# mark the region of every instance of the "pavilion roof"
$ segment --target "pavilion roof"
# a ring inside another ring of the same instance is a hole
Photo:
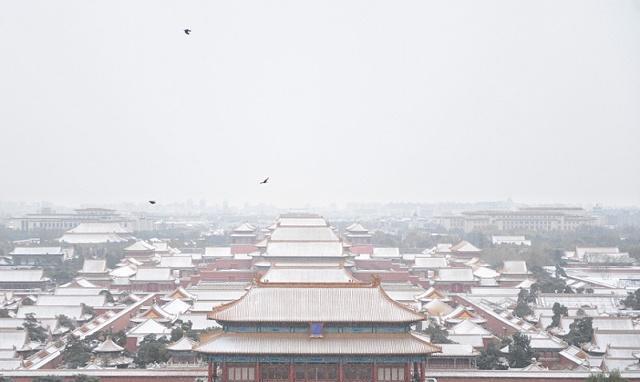
[[[184,336],[175,342],[167,346],[167,350],[174,351],[192,351],[195,346],[197,342],[186,336]]]
[[[425,316],[391,299],[377,283],[371,284],[346,283],[342,284],[331,283],[313,284],[259,283],[238,300],[217,307],[209,314],[209,318],[221,321],[243,322],[398,322],[408,323],[424,320]]]
[[[370,232],[359,223],[354,223],[352,224],[346,228],[346,232],[347,231],[355,233],[366,233]]]
[[[320,338],[312,338],[306,333],[235,333],[223,332],[195,350],[199,352],[213,354],[274,354],[283,355],[287,354],[308,355],[417,355],[434,353],[440,351],[439,346],[431,344],[426,338],[412,333],[361,333],[357,334],[337,333],[326,333]]]
[[[97,346],[93,351],[97,353],[102,353],[119,352],[124,350],[124,348],[115,343],[111,338],[112,337],[107,337],[104,341]]]

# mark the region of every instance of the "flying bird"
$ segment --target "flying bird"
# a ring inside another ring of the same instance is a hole
[[[148,202],[153,205],[156,204],[156,201],[152,200],[149,200]]]
[[[187,28],[188,29],[184,29],[184,33],[188,35],[191,33],[191,30]]]
[[[264,181],[259,182],[259,184],[264,184],[268,183],[269,177],[268,177],[263,180]]]

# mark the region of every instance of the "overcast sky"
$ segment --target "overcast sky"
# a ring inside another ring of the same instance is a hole
[[[609,205],[640,205],[640,1],[538,0],[527,1],[323,0],[96,1],[92,0],[36,1],[0,0],[0,199],[68,203],[201,199],[274,203],[278,205],[356,201],[468,201],[506,199],[528,202],[602,203]],[[272,183],[258,187],[257,181],[269,175]],[[181,31],[187,27],[193,31],[189,37]]]

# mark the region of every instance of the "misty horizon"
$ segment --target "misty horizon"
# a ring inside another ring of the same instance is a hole
[[[412,1],[393,3],[355,0],[344,3],[279,2],[277,6],[253,1],[241,3],[175,2],[6,2],[0,5],[0,84],[3,184],[0,200],[48,200],[56,204],[95,205],[154,199],[163,202],[186,199],[289,206],[344,204],[348,202],[422,202],[512,200],[529,204],[597,204],[617,206],[640,205],[640,70],[640,4],[637,0],[602,3],[596,1],[474,2],[443,3]],[[268,185],[257,185],[266,176],[272,177]]]

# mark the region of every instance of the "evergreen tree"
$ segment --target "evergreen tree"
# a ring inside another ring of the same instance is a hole
[[[517,302],[516,307],[514,310],[514,314],[520,318],[524,318],[533,314],[533,311],[529,305],[530,300],[531,301],[532,297],[529,292],[525,289],[521,289],[519,293]]]
[[[62,354],[65,365],[67,368],[74,369],[86,366],[88,362],[92,356],[92,348],[88,340],[80,340],[76,337],[70,336],[70,339],[67,344]]]
[[[552,308],[553,313],[552,322],[547,328],[548,329],[555,327],[559,327],[561,322],[561,318],[567,316],[568,314],[568,308],[562,305],[557,302],[555,302]]]
[[[30,313],[25,316],[25,319],[22,325],[27,332],[28,337],[30,341],[34,341],[42,343],[46,342],[49,336],[47,330],[42,327],[35,317],[34,313]]]
[[[432,320],[430,320],[428,327],[423,331],[430,336],[430,342],[436,344],[448,344],[453,342],[448,339],[448,331],[440,326]]]
[[[530,345],[530,339],[527,335],[520,333],[515,333],[511,338],[511,342],[509,346],[509,351],[508,358],[510,367],[517,368],[522,368],[527,366],[530,364],[534,354],[533,350]]]
[[[75,330],[76,326],[75,322],[68,317],[64,315],[60,315],[56,317],[58,318],[57,319],[59,326],[67,328],[70,330]]]
[[[144,337],[143,341],[141,342],[134,360],[136,365],[141,368],[145,368],[148,364],[157,363],[162,363],[168,361],[168,352],[166,348],[166,341],[164,338],[156,339],[155,335],[151,334]]]
[[[508,365],[501,361],[502,357],[500,350],[495,342],[490,342],[486,349],[481,350],[480,354],[477,359],[477,368],[485,370],[504,370],[508,368]]]
[[[570,325],[570,331],[563,339],[568,343],[575,346],[579,346],[585,343],[588,343],[592,341],[593,336],[592,317],[584,317],[573,320],[575,321]]]
[[[625,299],[621,300],[626,309],[640,310],[640,288],[629,294],[628,294]]]
[[[622,377],[618,369],[611,371],[608,375],[604,373],[599,373],[590,375],[584,382],[628,382],[628,380]]]

